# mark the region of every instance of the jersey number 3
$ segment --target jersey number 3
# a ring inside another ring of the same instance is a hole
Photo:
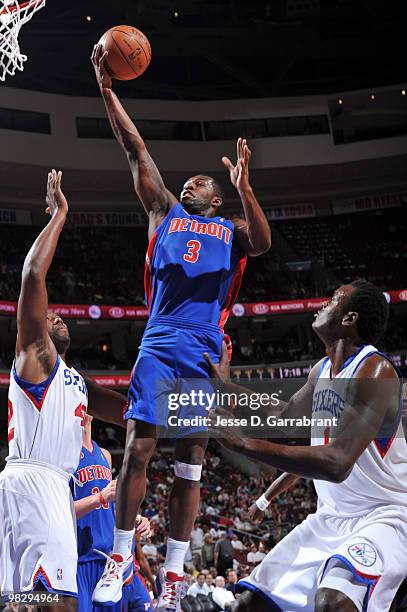
[[[187,242],[188,252],[183,255],[183,259],[186,261],[190,263],[196,263],[199,257],[199,252],[201,248],[201,244],[199,241],[195,240],[191,240]]]

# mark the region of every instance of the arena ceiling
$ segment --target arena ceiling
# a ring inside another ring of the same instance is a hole
[[[401,83],[406,80],[405,63],[405,22],[402,11],[404,3],[381,0],[253,0],[242,2],[235,0],[87,0],[48,0],[46,8],[37,13],[21,32],[22,49],[29,57],[25,70],[6,81],[9,86],[76,95],[98,95],[89,59],[93,45],[104,31],[113,25],[128,24],[138,27],[148,35],[153,48],[153,61],[146,74],[137,81],[119,87],[121,92],[126,97],[198,100],[320,94]]]

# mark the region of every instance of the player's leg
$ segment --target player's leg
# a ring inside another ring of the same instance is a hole
[[[264,598],[260,594],[249,591],[244,591],[240,596],[236,604],[232,608],[233,612],[263,612],[275,610],[278,608],[273,607],[271,603],[266,602]]]
[[[178,439],[175,446],[175,477],[169,500],[169,515],[170,521],[169,536],[167,540],[167,551],[164,566],[160,570],[157,582],[157,587],[160,595],[155,611],[180,610],[180,600],[184,594],[184,583],[183,568],[185,555],[189,545],[190,535],[198,512],[200,496],[200,480],[203,460],[207,444],[206,434],[200,437]]]
[[[68,596],[63,596],[63,604],[53,606],[41,607],[37,608],[42,612],[77,612],[78,608],[78,601],[76,598]]]
[[[123,463],[117,485],[116,504],[116,527],[121,530],[129,531],[134,529],[135,520],[146,493],[146,471],[157,442],[156,426],[139,420],[128,419],[127,424],[126,445]],[[131,550],[132,536],[129,543],[129,548]],[[114,552],[120,552],[114,546]]]
[[[357,612],[363,609],[356,606],[352,600],[347,597],[344,593],[328,588],[320,588],[317,592],[315,602],[315,612]]]
[[[189,542],[191,532],[199,509],[200,493],[200,484],[202,465],[208,441],[207,437],[203,435],[202,437],[185,438],[177,440],[175,447],[175,477],[169,500],[169,511],[170,521],[169,534],[172,539]]]

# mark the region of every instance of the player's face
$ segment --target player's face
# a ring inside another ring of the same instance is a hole
[[[198,175],[189,179],[184,185],[180,197],[180,202],[189,213],[207,216],[214,208],[219,207],[222,202],[221,198],[214,193],[214,182],[212,178],[202,175]]]
[[[51,311],[49,311],[47,315],[47,325],[48,333],[50,337],[56,348],[58,354],[62,355],[66,352],[70,344],[70,337],[68,328],[59,315]]]
[[[351,285],[344,285],[336,289],[331,299],[326,302],[316,315],[312,325],[313,329],[322,340],[342,337],[344,329],[342,323],[346,308],[346,303],[350,295],[354,292],[355,288]]]

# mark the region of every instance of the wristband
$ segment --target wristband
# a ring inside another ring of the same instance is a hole
[[[103,496],[102,492],[100,490],[98,494],[99,498],[99,502],[100,500],[101,505],[106,505],[107,502],[106,501]]]
[[[268,507],[270,505],[270,501],[267,500],[264,494],[259,498],[257,499],[255,503],[260,510],[264,512]]]

